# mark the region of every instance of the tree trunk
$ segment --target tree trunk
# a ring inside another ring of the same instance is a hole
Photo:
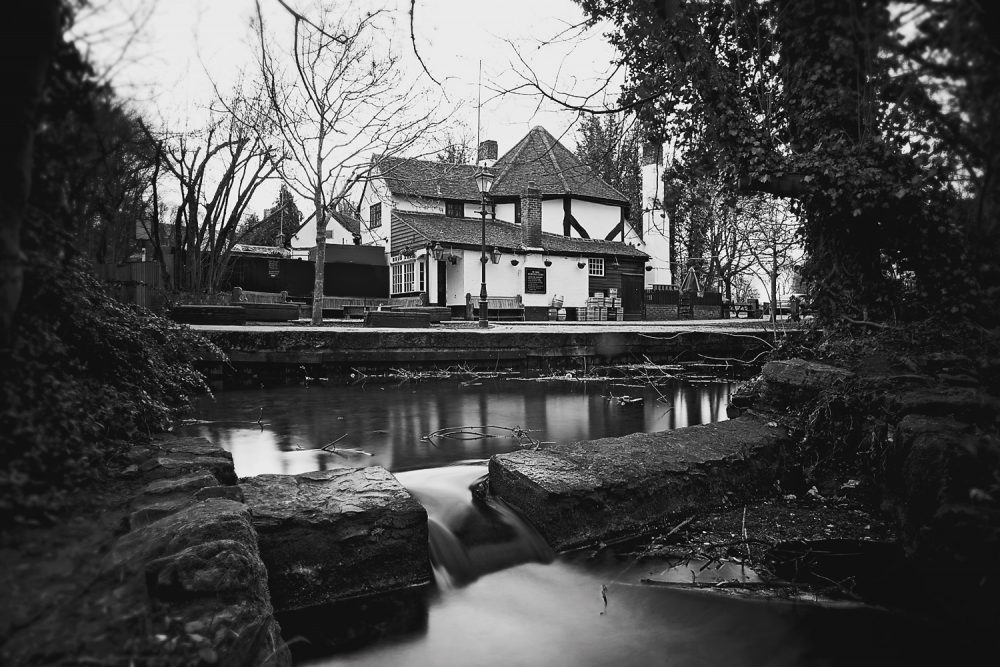
[[[317,192],[314,196],[315,215],[317,220],[315,270],[311,324],[316,325],[321,325],[323,319],[322,310],[324,291],[326,234],[327,218],[322,206],[321,195]]]
[[[7,29],[3,30],[0,49],[0,71],[3,75],[5,93],[4,104],[8,111],[8,120],[0,125],[0,346],[7,347],[22,292],[24,263],[20,233],[25,209],[30,194],[34,135],[37,111],[49,65],[56,49],[60,25],[58,0],[16,0],[7,6]]]
[[[770,273],[770,298],[771,302],[770,315],[770,323],[776,323],[777,305],[777,278],[778,272],[777,249],[772,247],[772,265]]]

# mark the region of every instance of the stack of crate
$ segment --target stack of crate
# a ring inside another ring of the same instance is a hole
[[[595,292],[594,296],[590,297],[586,300],[586,320],[602,321],[607,319],[608,313],[607,305],[608,299],[605,297],[603,292]]]
[[[622,309],[621,300],[618,294],[617,288],[609,288],[608,307],[608,319],[622,321],[624,313]]]

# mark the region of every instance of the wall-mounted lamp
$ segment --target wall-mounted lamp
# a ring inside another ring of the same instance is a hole
[[[498,247],[494,246],[490,254],[490,259],[493,264],[498,264],[502,255],[502,253]]]
[[[432,255],[436,261],[442,261],[445,257],[444,249],[442,247],[439,243],[435,243],[432,249]]]

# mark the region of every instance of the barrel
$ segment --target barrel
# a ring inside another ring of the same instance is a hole
[[[560,295],[554,295],[552,302],[552,307],[559,308],[563,307],[563,297]]]
[[[566,319],[566,309],[564,308],[559,308],[557,314],[557,320],[561,321],[565,321]]]

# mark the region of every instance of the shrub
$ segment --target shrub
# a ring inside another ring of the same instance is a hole
[[[141,308],[125,305],[110,298],[83,263],[36,263],[25,275],[25,287],[10,349],[4,352],[4,372],[0,385],[0,526],[7,527],[12,523],[35,523],[50,518],[67,504],[74,491],[100,476],[114,455],[168,427],[172,419],[189,405],[189,398],[208,389],[194,363],[202,353],[220,354],[215,347],[188,329]]]

